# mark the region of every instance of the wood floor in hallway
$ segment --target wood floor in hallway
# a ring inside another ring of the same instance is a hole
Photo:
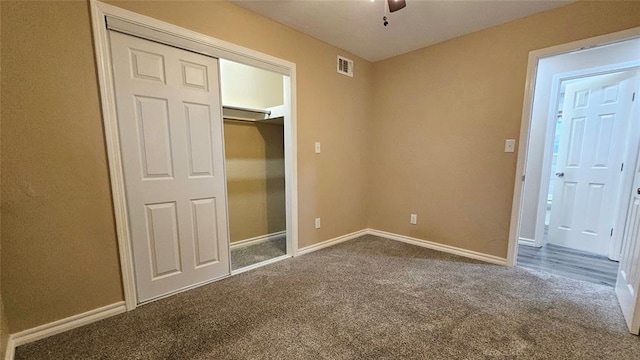
[[[544,271],[574,279],[588,281],[594,283],[615,287],[618,266],[618,262],[610,260],[605,256],[590,253],[564,247],[552,244],[547,244],[540,248],[532,247],[524,245],[519,245],[518,252],[517,265],[522,267],[540,271]]]

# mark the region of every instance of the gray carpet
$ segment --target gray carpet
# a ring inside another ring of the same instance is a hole
[[[411,359],[639,359],[640,339],[628,333],[611,288],[540,272],[492,265],[384,239],[367,236],[297,258],[282,261],[143,306],[133,311],[18,348],[15,359]]]
[[[278,238],[251,245],[231,248],[231,255],[232,269],[235,270],[264,261],[278,257],[286,254],[286,238]]]

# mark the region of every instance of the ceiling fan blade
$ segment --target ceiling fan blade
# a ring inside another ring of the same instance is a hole
[[[389,11],[392,12],[393,12],[397,11],[406,7],[406,1],[404,0],[387,0],[387,2],[389,7]]]

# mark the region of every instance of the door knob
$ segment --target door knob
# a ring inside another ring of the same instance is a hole
[[[564,177],[565,173],[564,175],[564,172],[558,172],[554,174],[557,175],[555,176],[562,178],[560,177]]]
[[[640,188],[637,189],[637,194],[640,195]]]

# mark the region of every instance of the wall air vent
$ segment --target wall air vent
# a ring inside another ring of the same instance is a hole
[[[348,59],[340,56],[337,56],[337,72],[341,74],[353,77],[353,64],[354,66],[353,60]]]

